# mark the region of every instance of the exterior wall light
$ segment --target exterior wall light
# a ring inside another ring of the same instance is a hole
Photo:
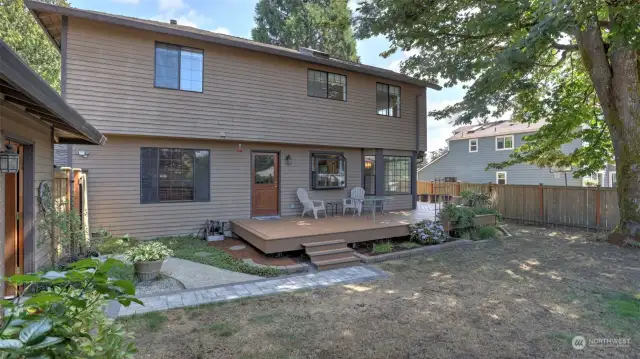
[[[18,173],[19,169],[19,155],[14,149],[12,145],[6,145],[4,150],[0,152],[0,172],[5,173]]]
[[[292,159],[289,153],[285,158],[285,161],[287,165],[291,165],[292,163]]]
[[[364,167],[366,168],[364,169],[371,169],[373,165],[371,161],[365,161]]]

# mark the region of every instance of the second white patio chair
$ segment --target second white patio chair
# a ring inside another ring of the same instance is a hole
[[[303,207],[301,218],[304,217],[305,213],[312,211],[315,219],[319,219],[317,213],[320,211],[324,211],[325,218],[327,216],[324,201],[320,200],[310,200],[308,196],[308,192],[302,188],[297,189],[297,195]]]
[[[351,189],[350,194],[350,198],[343,199],[343,217],[346,213],[346,209],[351,209],[355,215],[355,213],[361,215],[363,205],[363,201],[365,196],[365,190],[361,187],[356,187]]]

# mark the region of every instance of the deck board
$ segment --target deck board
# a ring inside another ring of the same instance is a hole
[[[302,244],[307,243],[337,239],[343,239],[348,243],[374,240],[408,235],[408,225],[424,219],[434,219],[433,206],[421,203],[418,210],[392,211],[385,215],[376,214],[376,223],[374,223],[371,213],[364,213],[360,216],[337,216],[319,217],[317,221],[312,217],[283,217],[279,219],[260,220],[256,219],[239,219],[231,221],[232,229],[236,234],[256,247],[266,253],[282,252],[302,249]]]

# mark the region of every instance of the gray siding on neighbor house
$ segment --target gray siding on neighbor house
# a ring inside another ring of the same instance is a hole
[[[564,173],[551,173],[548,169],[526,164],[518,164],[502,170],[489,169],[485,170],[489,163],[506,161],[513,150],[496,151],[495,146],[495,137],[489,137],[479,138],[478,152],[469,152],[469,139],[450,141],[448,153],[422,170],[418,174],[418,181],[432,181],[439,177],[456,177],[459,182],[481,183],[496,182],[496,172],[501,171],[507,172],[507,184],[526,184],[530,185],[542,183],[546,185],[565,185]],[[581,141],[577,140],[571,143],[563,145],[562,150],[566,153],[570,152],[581,145]],[[582,186],[582,180],[574,178],[571,173],[567,173],[569,186]],[[528,134],[514,134],[515,148],[521,146],[524,142],[523,137]]]

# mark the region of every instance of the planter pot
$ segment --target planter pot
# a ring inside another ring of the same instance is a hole
[[[156,279],[161,269],[164,259],[163,260],[153,261],[143,261],[135,262],[134,266],[136,277],[141,281],[150,281]]]
[[[207,241],[209,242],[220,241],[224,240],[225,236],[223,235],[208,235],[207,237]]]

